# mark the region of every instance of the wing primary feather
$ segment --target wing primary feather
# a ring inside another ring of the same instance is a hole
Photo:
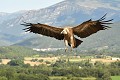
[[[110,28],[111,28],[111,27],[103,25],[105,26],[102,27]]]
[[[104,20],[106,15],[108,14],[106,13],[103,17],[98,20],[99,21],[100,21]]]
[[[31,28],[29,27],[22,30],[27,30]]]
[[[33,24],[29,23],[24,23],[26,24],[20,24],[26,26],[31,26]]]
[[[100,21],[101,21],[105,20],[105,16],[104,18],[97,20]]]
[[[102,22],[101,24],[114,24],[112,23],[106,23]]]
[[[105,21],[101,21],[104,22],[109,22],[114,20],[112,19]]]
[[[98,21],[102,24],[114,24],[109,22],[113,20],[114,19],[112,19],[105,21]]]

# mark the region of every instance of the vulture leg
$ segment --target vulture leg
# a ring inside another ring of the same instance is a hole
[[[66,48],[65,47],[65,52],[67,52],[68,48],[68,41],[66,40],[64,40]]]
[[[75,45],[74,44],[74,37],[72,36],[70,37],[71,41],[70,39],[71,43],[70,41],[71,51],[72,51]]]
[[[74,50],[73,49],[72,46],[70,51]]]

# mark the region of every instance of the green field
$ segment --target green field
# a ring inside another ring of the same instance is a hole
[[[69,77],[61,76],[50,76],[49,78],[52,80],[57,79],[55,80],[59,79],[57,80],[61,79],[65,79],[69,80],[71,79],[66,79]],[[79,79],[77,78],[84,80],[96,80],[96,78],[92,77],[82,78],[84,77],[72,77],[70,78],[75,78]]]
[[[66,78],[68,77],[60,76],[50,76],[49,78],[53,80],[53,79],[57,79]]]
[[[58,79],[58,80],[63,78],[66,79],[67,79],[67,77],[63,76],[50,76],[50,79],[55,80],[53,79]],[[81,77],[76,77],[81,79],[84,80],[96,80],[96,78],[92,77],[85,78]],[[120,80],[120,76],[111,76],[112,80]],[[76,78],[75,76],[74,78]],[[72,76],[72,78],[73,78],[73,77]],[[68,80],[69,80],[70,79],[68,79]]]
[[[83,80],[95,80],[97,79],[93,77],[90,77],[86,78],[80,78]]]
[[[111,76],[112,80],[120,80],[120,76]]]

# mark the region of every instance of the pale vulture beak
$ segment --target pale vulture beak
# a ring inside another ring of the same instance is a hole
[[[60,33],[63,34],[63,31]]]
[[[62,34],[66,34],[68,33],[64,30],[60,33]]]

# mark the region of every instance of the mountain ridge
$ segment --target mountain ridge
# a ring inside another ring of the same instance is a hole
[[[1,20],[0,22],[0,39],[4,41],[8,41],[12,46],[13,44],[18,45],[25,46],[33,48],[34,47],[38,48],[55,47],[62,47],[64,46],[63,42],[60,42],[54,39],[53,39],[42,37],[40,38],[44,38],[39,41],[39,39],[37,39],[38,36],[37,36],[33,34],[26,34],[22,29],[26,28],[25,27],[19,24],[23,23],[23,21],[27,22],[38,23],[43,23],[48,24],[52,26],[64,27],[65,26],[73,25],[75,26],[87,20],[93,18],[91,19],[96,20],[100,18],[105,14],[108,13],[105,20],[114,19],[113,22],[118,22],[116,26],[114,25],[111,26],[113,27],[115,26],[116,28],[112,30],[112,33],[114,33],[113,37],[114,38],[110,38],[113,39],[117,40],[115,42],[110,41],[110,45],[108,45],[107,41],[106,40],[106,45],[104,45],[103,46],[111,46],[113,42],[115,43],[113,45],[117,43],[120,41],[119,36],[114,36],[115,35],[119,34],[119,32],[115,30],[119,30],[120,14],[120,9],[119,4],[120,2],[116,1],[112,2],[111,1],[97,0],[91,0],[93,1],[87,0],[66,0],[62,2],[61,2],[46,8],[35,10],[21,11],[13,13],[4,13],[8,16],[2,16],[2,18],[0,14],[0,18]],[[105,37],[109,36],[110,37],[110,32],[106,33],[107,31],[100,32],[94,35],[91,35],[94,37],[88,37],[88,39],[85,39],[84,44],[79,48],[83,48],[85,47],[87,49],[91,46],[86,44],[90,44],[94,46],[92,48],[100,47],[102,45],[97,45],[98,42],[97,42],[94,43],[94,40],[96,36],[99,36],[97,40],[97,41],[101,40],[103,42],[99,42],[99,43],[104,43],[104,41]],[[48,40],[52,41],[50,43],[48,42],[43,44],[42,43],[43,40]],[[10,37],[11,34],[11,36],[8,40],[7,35],[4,34],[9,34]],[[57,42],[55,44],[59,44],[61,45],[59,46],[54,45],[54,43],[53,42]],[[99,38],[103,35],[107,35],[101,39]],[[27,39],[31,41],[31,43],[27,43]],[[6,38],[1,37],[3,34]],[[38,45],[38,43],[42,44],[41,46]],[[38,40],[34,40],[34,36],[35,38],[36,39]],[[12,42],[11,39],[14,39]],[[89,42],[89,41],[93,41],[90,43]],[[36,41],[36,44],[32,44],[35,43]],[[115,39],[116,37],[118,39]],[[33,39],[33,43],[32,41]],[[86,41],[88,42],[85,42]]]

